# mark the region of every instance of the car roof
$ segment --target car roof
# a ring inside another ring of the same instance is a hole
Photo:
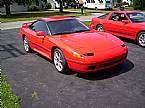
[[[112,11],[113,14],[114,12],[117,13],[132,13],[141,12],[139,11],[122,11],[118,10],[120,11]]]
[[[65,16],[50,16],[52,17],[47,17],[38,19],[38,20],[42,20],[46,22],[53,21],[62,20],[69,19],[73,19],[73,17]]]

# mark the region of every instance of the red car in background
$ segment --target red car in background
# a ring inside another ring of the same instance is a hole
[[[74,18],[61,16],[60,16],[55,17],[43,18],[37,20],[33,22],[23,24],[21,28],[20,29],[20,35],[23,41],[24,48],[26,52],[31,52],[29,51],[33,50],[52,60],[58,72],[65,73],[69,72],[68,69],[71,69],[80,72],[90,72],[103,69],[109,68],[115,66],[124,62],[127,56],[128,49],[121,40],[116,37],[112,35],[107,33],[99,32],[92,30],[86,26],[78,20]]]
[[[104,15],[100,16],[96,18],[92,18],[91,25],[90,24],[91,28],[91,29],[95,29],[99,31],[105,31],[113,34],[114,35],[123,37],[127,38],[132,39],[140,46],[145,47],[145,16],[144,14],[140,12],[130,11],[114,11],[109,13],[108,13]]]

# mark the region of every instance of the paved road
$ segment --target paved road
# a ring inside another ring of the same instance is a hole
[[[0,63],[7,76],[8,81],[12,87],[14,92],[21,97],[21,104],[22,108],[145,108],[145,49],[139,47],[134,44],[129,42],[125,42],[129,48],[128,60],[123,64],[116,68],[111,69],[97,72],[90,74],[78,74],[64,75],[56,71],[52,63],[47,59],[43,57],[36,53],[28,54],[25,53],[22,47],[22,43],[19,37],[19,29],[12,29],[0,31]]]

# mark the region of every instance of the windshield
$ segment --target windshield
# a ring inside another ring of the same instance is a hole
[[[145,22],[145,15],[142,13],[127,13],[127,15],[131,20],[133,23],[138,23]]]
[[[80,20],[74,19],[64,19],[66,20],[51,21],[47,23],[48,26],[52,35],[59,35],[64,34],[75,33],[80,32],[89,31],[90,29],[79,21]]]

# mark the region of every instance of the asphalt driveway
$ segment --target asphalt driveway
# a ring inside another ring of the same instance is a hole
[[[65,75],[57,72],[52,64],[49,60],[42,56],[36,53],[26,54],[23,49],[21,40],[19,37],[19,29],[12,29],[0,31],[0,64],[2,68],[7,76],[7,79],[15,93],[20,96],[21,100],[21,104],[22,108],[145,108],[145,49],[137,46],[129,41],[125,42],[129,48],[128,60],[120,66],[111,69],[105,70],[90,74],[81,74],[73,73],[70,75]]]

